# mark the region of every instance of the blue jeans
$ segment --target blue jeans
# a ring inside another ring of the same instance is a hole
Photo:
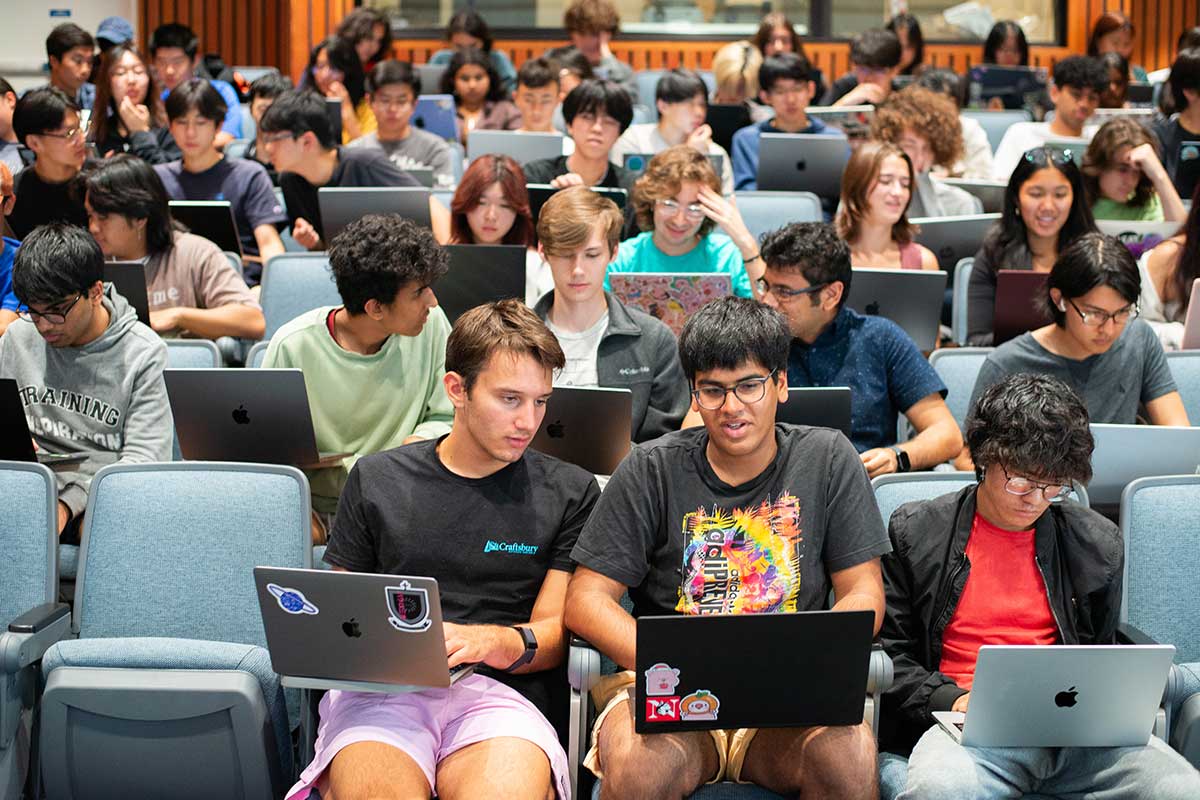
[[[955,800],[1003,798],[1017,798],[1030,794],[1097,800],[1193,800],[1200,797],[1200,774],[1180,755],[1155,736],[1143,747],[1085,748],[975,748],[961,746],[937,724],[923,735],[913,750],[908,766],[907,785],[896,800]]]

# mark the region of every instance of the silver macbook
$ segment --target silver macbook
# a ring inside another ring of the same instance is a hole
[[[349,224],[369,214],[398,214],[426,228],[431,226],[429,203],[431,194],[430,189],[423,187],[323,187],[318,190],[318,200],[323,226],[323,239],[326,245]]]
[[[951,272],[959,260],[976,256],[990,228],[1000,220],[1001,213],[941,217],[915,218],[910,221],[919,228],[915,240],[929,249],[935,254],[942,269]]]
[[[473,130],[467,140],[467,157],[470,162],[485,154],[508,155],[522,165],[536,160],[557,159],[563,154],[563,135],[556,132],[524,132],[501,130]]]
[[[844,135],[824,135],[763,133],[760,138],[760,159],[757,180],[758,190],[809,191],[824,197],[838,197],[841,191],[841,179],[850,154],[850,144]]]
[[[170,200],[169,206],[172,217],[187,228],[192,233],[213,242],[223,251],[232,252],[242,257],[243,250],[231,203],[224,200],[204,201],[182,200]]]
[[[351,453],[318,453],[303,372],[299,369],[166,369],[164,375],[180,450],[185,460],[254,462],[284,464],[313,469],[339,466]]]
[[[260,567],[253,570],[273,670],[281,676],[283,684],[288,687],[398,693],[433,687],[447,687],[474,671],[472,666],[448,668],[438,585],[433,578],[334,571]]]
[[[899,325],[922,352],[932,351],[937,343],[948,273],[940,270],[913,270],[854,268],[846,304],[862,315],[886,317]]]
[[[1067,645],[1013,646],[985,645],[980,648],[967,712],[934,712],[935,720],[956,740],[969,747],[1105,747],[1144,746],[1148,743],[1176,648],[1170,645]]]
[[[524,299],[526,278],[526,248],[519,245],[470,245],[461,244],[443,246],[449,255],[449,269],[433,287],[439,303],[451,324],[464,312],[480,304],[510,298]]]
[[[775,421],[790,424],[832,428],[841,431],[848,439],[851,435],[852,425],[851,389],[847,387],[805,387],[795,388],[789,387],[787,400],[777,406]]]
[[[1200,427],[1185,427],[1126,424],[1093,424],[1089,425],[1095,441],[1092,458],[1093,476],[1086,489],[1092,506],[1119,506],[1123,489],[1131,482],[1141,477],[1197,474],[1200,470]]]
[[[611,475],[630,450],[632,437],[632,394],[628,389],[609,388],[555,387],[546,407],[544,419],[531,444],[533,448],[543,453],[576,465],[596,475]]]

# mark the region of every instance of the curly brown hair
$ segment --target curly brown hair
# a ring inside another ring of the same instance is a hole
[[[904,130],[910,130],[927,139],[933,152],[935,164],[949,168],[962,157],[963,149],[962,131],[956,104],[950,97],[921,86],[911,85],[901,91],[893,93],[876,108],[871,130],[871,138],[898,145]]]
[[[586,34],[596,34],[606,32],[614,35],[618,32],[620,19],[616,7],[608,0],[574,0],[565,11],[563,20],[565,31]]]
[[[915,175],[910,158],[894,143],[869,140],[859,146],[852,154],[843,174],[842,183],[841,204],[834,221],[839,236],[849,243],[854,241],[861,232],[862,222],[869,212],[869,196],[878,178],[884,162],[888,158],[894,156],[902,158],[908,168],[910,183],[909,206],[915,189]],[[907,219],[907,204],[904,212],[892,228],[892,238],[898,245],[906,245],[912,242],[917,228]]]
[[[693,182],[706,186],[719,193],[721,189],[721,182],[714,170],[708,156],[701,153],[689,145],[678,145],[658,153],[648,164],[645,174],[637,180],[634,186],[632,199],[638,225],[642,231],[651,231],[654,227],[654,209],[657,201],[673,198],[681,189],[683,182]],[[700,237],[707,235],[716,223],[706,216],[698,231]]]
[[[1101,126],[1092,139],[1084,155],[1081,170],[1090,205],[1101,198],[1099,178],[1103,171],[1117,167],[1116,155],[1124,147],[1134,148],[1143,144],[1151,144],[1161,156],[1158,140],[1152,131],[1128,117],[1114,117]],[[1154,195],[1153,185],[1148,176],[1143,172],[1137,184],[1132,198],[1125,202],[1134,206],[1144,206],[1151,201]]]

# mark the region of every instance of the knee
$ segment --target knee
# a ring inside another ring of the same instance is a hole
[[[910,761],[903,790],[895,800],[961,800],[965,798],[976,798],[981,796],[981,788],[973,772],[964,771],[952,763],[933,762],[924,764],[914,761]]]
[[[876,744],[869,725],[863,724],[829,729],[811,753],[802,782],[806,789],[801,794],[808,796],[847,798],[874,798],[878,796],[877,778],[878,774]]]
[[[674,758],[663,752],[651,752],[640,746],[636,734],[632,739],[603,746],[600,753],[602,777],[601,784],[601,800],[630,800],[685,797],[693,792],[704,780],[696,775],[696,766]]]

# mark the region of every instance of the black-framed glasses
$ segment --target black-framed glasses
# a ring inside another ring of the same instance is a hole
[[[1002,468],[1006,478],[1005,491],[1016,496],[1026,496],[1039,489],[1045,502],[1054,503],[1060,502],[1071,493],[1073,487],[1069,484],[1046,483],[1019,476],[1010,476],[1006,468]]]
[[[1047,146],[1042,146],[1027,151],[1024,155],[1025,160],[1039,167],[1044,167],[1051,164],[1058,167],[1066,166],[1068,163],[1075,164],[1073,151],[1069,148],[1059,148]]]
[[[19,318],[29,322],[36,322],[39,318],[44,320],[53,325],[59,325],[63,324],[73,307],[85,296],[81,293],[64,308],[58,311],[48,312],[40,312],[30,309],[21,310],[17,312]]]
[[[1071,299],[1066,300],[1080,316],[1083,325],[1098,328],[1110,321],[1114,322],[1117,326],[1123,326],[1138,315],[1138,309],[1135,303],[1115,312],[1109,312],[1098,310],[1081,310]]]
[[[771,294],[779,301],[785,302],[800,296],[816,293],[830,284],[820,283],[801,289],[796,289],[776,284],[771,284],[762,278],[755,280],[756,287],[760,295]]]
[[[765,395],[767,383],[775,379],[779,370],[774,370],[768,376],[762,377],[748,378],[738,382],[730,387],[715,385],[707,385],[690,392],[702,409],[715,411],[722,408],[731,392],[744,404],[752,404],[762,400]]]
[[[282,131],[277,133],[267,134],[262,137],[262,143],[265,145],[281,141],[285,139],[293,139],[297,138],[296,134],[290,131]]]
[[[82,137],[84,133],[83,129],[80,127],[75,127],[61,133],[53,132],[44,132],[39,135],[68,140],[72,140],[78,137]]]

